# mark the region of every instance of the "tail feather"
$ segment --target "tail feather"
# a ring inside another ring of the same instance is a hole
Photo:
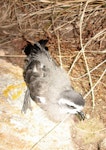
[[[41,40],[37,42],[33,45],[32,44],[28,42],[28,43],[24,50],[25,53],[28,57],[31,53],[35,53],[35,54],[39,52],[43,52],[48,51],[48,47],[46,47],[46,45],[48,41],[49,40]]]
[[[42,47],[46,49],[45,50],[49,51],[48,50],[48,46],[47,48],[46,45],[48,41],[48,39],[44,40],[40,40],[39,42]]]
[[[24,50],[24,53],[28,56],[31,52],[33,48],[33,45],[30,43],[28,43]]]

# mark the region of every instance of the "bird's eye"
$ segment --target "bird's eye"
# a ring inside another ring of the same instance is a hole
[[[47,68],[45,67],[47,66],[43,65],[43,69]]]
[[[46,71],[46,66],[44,65],[42,69],[44,71]]]
[[[77,109],[73,106],[71,106],[67,104],[66,105],[68,108]]]

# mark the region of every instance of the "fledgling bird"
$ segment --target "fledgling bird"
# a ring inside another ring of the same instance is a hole
[[[56,63],[50,55],[46,46],[46,44],[48,40],[39,40],[41,41],[37,42],[33,45],[30,43],[26,46],[24,51],[27,56],[26,62],[23,75],[27,86],[27,89],[25,95],[24,102],[22,110],[24,113],[29,107],[31,110],[31,99],[37,103],[46,113],[51,120],[56,121],[62,121],[67,114],[79,114],[84,120],[84,115],[82,111],[82,110],[84,106],[85,102],[82,96],[77,92],[73,89],[70,83],[70,80],[66,72],[62,69]]]

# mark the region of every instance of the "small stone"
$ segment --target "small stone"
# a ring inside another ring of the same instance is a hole
[[[88,114],[86,114],[86,119],[90,119],[90,115]]]
[[[106,138],[102,140],[99,145],[99,149],[102,150],[106,150]]]
[[[0,49],[0,56],[5,56],[5,54],[4,50]]]

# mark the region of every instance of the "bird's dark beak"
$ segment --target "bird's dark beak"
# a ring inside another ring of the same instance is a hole
[[[85,120],[85,114],[81,111],[82,112],[78,112],[78,114],[80,118],[80,119]]]

